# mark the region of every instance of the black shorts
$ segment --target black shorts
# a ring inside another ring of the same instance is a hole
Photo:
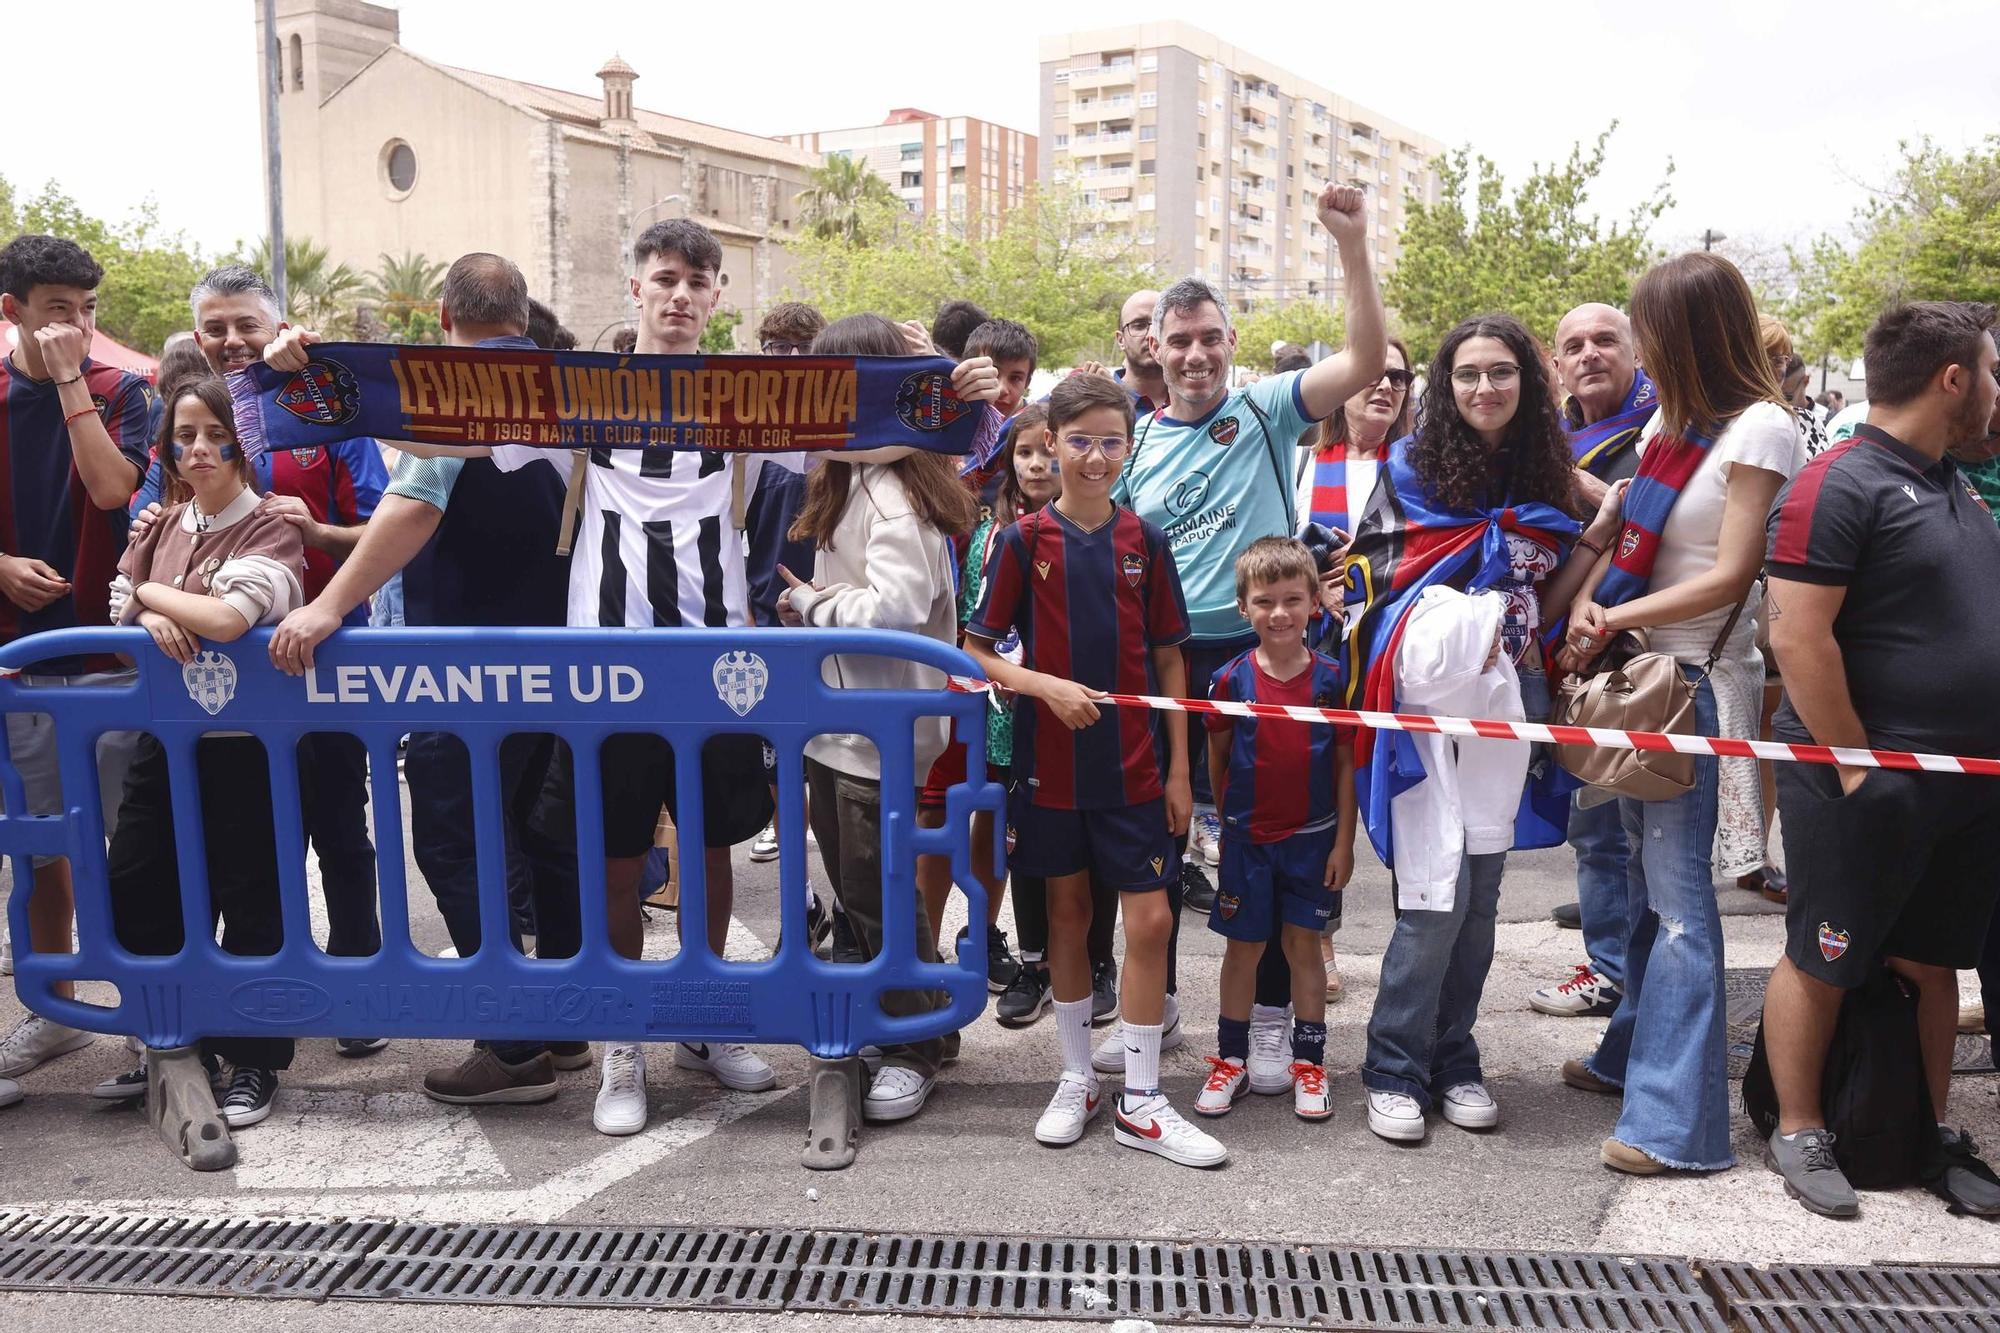
[[[600,754],[603,835],[606,857],[617,859],[643,856],[653,847],[660,809],[665,806],[679,825],[676,770],[671,746],[657,735],[622,733],[605,738]],[[712,737],[704,745],[701,763],[704,847],[727,848],[755,837],[771,820],[775,807],[771,787],[775,774],[762,738],[733,732]],[[535,816],[537,829],[552,836],[566,836],[575,826],[573,753],[570,746],[557,746]]]
[[[1168,829],[1163,798],[1131,806],[1078,810],[1036,806],[1024,788],[1010,794],[1007,833],[1009,867],[1019,874],[1051,879],[1091,870],[1105,884],[1122,892],[1147,891],[1178,883],[1180,875],[1179,855]]]
[[[1962,969],[1976,966],[2000,889],[1995,857],[2000,851],[2000,781],[1986,776],[1874,769],[1851,794],[1842,795],[1836,769],[1820,764],[1782,763],[1777,766],[1777,787],[1790,885],[1787,913],[1787,955],[1800,970],[1831,985],[1850,989],[1866,980],[1874,960],[1886,956],[1929,965]]]

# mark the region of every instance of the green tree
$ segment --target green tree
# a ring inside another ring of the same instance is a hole
[[[1512,313],[1544,340],[1551,339],[1558,319],[1577,304],[1593,301],[1625,305],[1632,282],[1662,254],[1649,238],[1649,229],[1670,205],[1671,160],[1653,197],[1635,206],[1624,221],[1605,224],[1587,207],[1589,192],[1602,170],[1615,121],[1587,149],[1579,142],[1563,166],[1536,167],[1509,195],[1496,164],[1464,147],[1439,159],[1440,199],[1435,205],[1414,201],[1400,236],[1400,258],[1385,283],[1385,296],[1416,359],[1429,360],[1445,332],[1466,316],[1495,311]]]
[[[1273,364],[1272,345],[1277,342],[1291,343],[1303,348],[1318,340],[1338,348],[1344,341],[1344,312],[1333,307],[1324,299],[1309,298],[1254,306],[1250,311],[1237,314],[1233,320],[1238,336],[1236,363],[1261,372],[1269,372]]]
[[[286,237],[285,248],[287,322],[305,325],[329,338],[343,338],[353,331],[357,304],[367,291],[367,281],[347,265],[333,262],[326,247],[315,244],[309,237]],[[273,272],[269,242],[267,237],[259,242],[247,263],[267,275]]]
[[[1853,217],[1849,241],[1821,235],[1804,253],[1791,256],[1800,289],[1788,313],[1800,352],[1809,360],[1860,353],[1867,329],[1886,306],[1909,300],[1962,300],[2000,302],[2000,133],[1959,155],[1948,152],[1927,138],[1900,146],[1903,159],[1891,181]]]
[[[22,233],[44,233],[69,238],[88,250],[106,273],[99,289],[98,325],[108,336],[137,350],[157,356],[168,336],[191,326],[188,292],[211,264],[183,234],[163,232],[153,200],[142,201],[122,224],[114,225],[91,215],[50,181],[38,195],[23,199],[9,182],[0,177],[0,244]]]
[[[413,311],[428,310],[434,315],[443,287],[443,279],[448,267],[444,262],[430,260],[422,254],[406,251],[400,258],[383,252],[379,257],[379,266],[368,278],[364,296],[377,306],[377,315],[387,323],[407,319]]]
[[[874,174],[862,160],[845,153],[835,153],[810,173],[808,184],[798,197],[800,223],[819,239],[838,239],[850,245],[866,244],[871,238],[870,225],[876,209],[882,206],[901,207],[898,199],[886,182]]]
[[[705,328],[699,342],[699,351],[708,354],[723,354],[736,351],[735,336],[736,331],[743,321],[743,314],[739,309],[716,309]]]
[[[406,344],[442,344],[445,340],[445,333],[436,307],[410,307],[399,313],[391,313],[381,317],[383,336],[389,341]],[[355,333],[356,338],[364,337],[363,330],[357,329]]]
[[[1036,335],[1042,365],[1068,365],[1086,357],[1110,361],[1120,305],[1136,289],[1158,285],[1158,275],[1129,237],[1103,227],[1104,219],[1067,186],[1034,191],[1023,204],[1009,211],[992,237],[966,236],[903,211],[899,203],[875,205],[863,216],[861,232],[871,240],[856,245],[838,237],[803,234],[786,243],[795,260],[788,296],[814,304],[830,319],[863,312],[928,321],[943,300],[970,299],[992,313],[1021,321]]]

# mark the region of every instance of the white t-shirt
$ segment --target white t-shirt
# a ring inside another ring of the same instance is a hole
[[[745,626],[750,624],[743,541],[732,525],[732,455],[662,449],[602,448],[591,450],[571,571],[566,622],[572,627]],[[552,465],[568,480],[572,465],[572,452],[521,445],[496,445],[491,460],[505,472],[539,461]],[[763,465],[771,462],[797,472],[803,463],[798,455],[743,455],[745,499],[754,493]]]
[[[1346,478],[1348,513],[1341,525],[1350,537],[1357,530],[1379,478],[1380,454],[1373,458],[1361,459],[1350,457],[1346,460]],[[1299,518],[1299,526],[1302,530],[1310,516],[1314,485],[1314,467],[1313,450],[1301,449],[1300,453],[1303,460],[1296,487],[1295,510]]]
[[[1677,500],[1664,527],[1648,592],[1655,592],[1681,584],[1716,566],[1730,467],[1739,463],[1790,478],[1806,463],[1804,442],[1796,416],[1782,405],[1760,401],[1740,414],[1714,443]],[[1669,653],[1686,664],[1704,662],[1732,608],[1726,606],[1691,620],[1648,630],[1650,648]],[[1746,607],[1725,650],[1728,656],[1741,656],[1753,639],[1754,607]],[[1653,443],[1650,437],[1641,441],[1641,453]]]

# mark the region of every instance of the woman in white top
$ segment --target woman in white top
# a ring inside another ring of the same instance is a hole
[[[1409,433],[1412,377],[1405,343],[1393,337],[1388,340],[1387,364],[1378,380],[1358,391],[1317,428],[1310,451],[1303,451],[1297,483],[1296,510],[1301,528],[1312,522],[1351,537],[1359,525],[1378,478],[1382,456],[1388,444]]]
[[[813,474],[792,537],[814,540],[819,554],[813,584],[779,567],[790,588],[779,599],[780,618],[792,625],[903,630],[953,646],[958,632],[951,538],[972,530],[976,507],[948,456],[913,449],[895,462],[852,462],[830,455]],[[882,946],[881,758],[872,740],[858,734],[825,734],[805,747],[811,826],[838,901],[865,957],[873,957]],[[888,1047],[861,1109],[866,1120],[883,1121],[906,1119],[923,1108],[945,1053],[945,1038]],[[943,673],[899,659],[840,655],[827,661],[827,681],[848,688],[942,690]],[[906,356],[907,349],[897,327],[878,315],[858,315],[835,321],[814,339],[812,355]],[[921,718],[914,740],[914,781],[920,782],[948,741],[945,717]],[[932,993],[898,989],[882,997],[883,1010],[896,1017],[932,1009]],[[921,960],[936,962],[935,932],[918,895],[914,939]],[[840,1167],[853,1157],[851,1141],[818,1154],[809,1143],[807,1165]]]
[[[1716,693],[1706,664],[1749,672],[1757,661],[1752,615],[1741,615],[1717,645],[1737,608],[1749,598],[1763,559],[1766,515],[1779,488],[1805,462],[1802,440],[1762,347],[1755,301],[1738,270],[1720,255],[1685,254],[1651,270],[1633,290],[1631,313],[1642,362],[1660,390],[1660,432],[1648,442],[1625,507],[1625,527],[1615,547],[1605,552],[1572,608],[1564,669],[1586,666],[1621,631],[1644,628],[1652,650],[1670,653],[1694,683],[1699,732],[1717,735]],[[1724,1024],[1723,944],[1711,870],[1718,809],[1717,761],[1702,758],[1691,791],[1666,801],[1622,800],[1623,820],[1632,851],[1628,869],[1630,938],[1624,997],[1596,1053],[1563,1067],[1571,1085],[1624,1095],[1617,1126],[1599,1154],[1606,1165],[1638,1175],[1667,1169],[1718,1170],[1733,1165]]]

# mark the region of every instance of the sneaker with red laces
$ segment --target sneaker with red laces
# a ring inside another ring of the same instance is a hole
[[[1248,1086],[1248,1074],[1242,1061],[1211,1056],[1206,1058],[1211,1067],[1211,1072],[1195,1103],[1195,1113],[1207,1117],[1219,1117],[1227,1114]]]
[[[1333,1114],[1324,1066],[1295,1060],[1289,1068],[1293,1081],[1295,1115],[1304,1120],[1322,1121],[1330,1118]]]
[[[1536,990],[1531,996],[1530,1005],[1535,1011],[1554,1016],[1607,1016],[1614,1012],[1622,999],[1622,989],[1586,964],[1576,966],[1572,977],[1564,983]]]

